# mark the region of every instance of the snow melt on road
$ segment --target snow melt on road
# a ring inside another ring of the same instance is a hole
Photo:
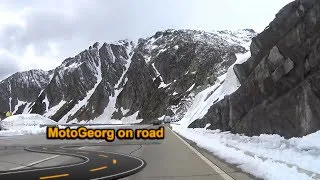
[[[242,170],[262,179],[271,180],[284,180],[288,179],[293,180],[297,180],[320,179],[320,145],[319,141],[320,137],[320,131],[301,138],[297,138],[285,139],[278,135],[264,135],[249,137],[243,135],[235,134],[228,132],[222,132],[219,130],[208,130],[204,128],[192,129],[184,127],[180,125],[172,125],[173,130],[184,137],[196,143],[196,145],[209,151],[220,158],[226,160],[226,162],[237,165]]]
[[[56,124],[56,122],[50,119],[49,119],[37,114],[23,114],[21,115],[15,115],[7,118],[1,121],[0,124],[1,131],[0,132],[0,136],[8,136],[19,135],[38,134],[45,133],[46,129],[46,127],[40,127],[41,124]]]

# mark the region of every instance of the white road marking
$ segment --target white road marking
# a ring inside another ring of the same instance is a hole
[[[177,137],[189,148],[196,154],[204,161],[214,170],[221,176],[226,180],[233,180],[235,179],[230,176],[220,168],[213,163],[205,157],[199,152],[183,139],[172,130],[170,129],[172,128],[167,128]]]
[[[21,166],[14,168],[8,170],[17,170],[32,166],[43,162],[46,161],[59,157],[61,155],[54,155],[56,156],[52,156],[41,160],[30,163],[24,166]]]
[[[38,161],[32,162],[24,166],[21,166],[10,169],[8,170],[17,170],[32,166],[46,161],[60,157],[62,155],[53,155],[55,156],[51,156],[49,157]],[[57,152],[63,152],[63,150],[57,150]],[[82,149],[86,147],[87,146],[83,146],[83,147],[77,149]]]
[[[23,166],[19,166],[14,168],[8,169],[11,170],[17,170],[32,166],[46,161],[60,157],[62,155],[53,155],[55,156],[51,156],[47,158],[32,162],[28,164]],[[1,141],[3,138],[4,140],[11,139],[27,139],[27,137],[22,136],[24,135],[20,135],[18,136],[6,136],[0,137]],[[99,141],[97,142],[99,143],[106,142],[105,140],[101,140]],[[89,146],[84,146],[77,149],[83,149]],[[63,152],[63,150],[58,150],[58,152]]]
[[[10,172],[0,173],[0,175],[8,174],[12,174],[26,172],[32,172],[41,170],[58,169],[69,167],[76,166],[89,162],[89,159],[87,157],[83,156],[80,157],[82,157],[87,160],[83,161],[85,162],[69,165],[64,165],[57,167],[51,167],[36,169],[32,169],[22,170],[14,172]],[[140,161],[141,163],[141,165],[130,170],[123,172],[111,175],[98,178],[92,179],[90,180],[97,180],[104,179],[117,176],[131,172],[136,171],[138,169],[142,168],[145,164],[145,162],[139,158],[129,155],[119,153],[109,152],[107,153],[110,154],[115,154],[124,156],[132,158]],[[45,153],[45,151],[38,151],[38,150],[36,151],[41,153],[41,152]],[[74,156],[76,155],[68,154]],[[77,156],[79,156],[78,154]]]
[[[85,156],[72,154],[67,153],[65,154],[71,156],[76,157],[80,157],[84,159],[86,161],[82,162],[69,165],[62,165],[58,167],[45,167],[37,169],[32,169],[20,170],[12,172],[8,172],[0,173],[0,175],[8,174],[12,174],[26,172],[32,172],[42,170],[59,169],[81,165],[86,163],[89,162],[89,159],[86,157]],[[29,150],[32,152],[44,153],[48,153],[46,151],[32,150],[33,151]]]

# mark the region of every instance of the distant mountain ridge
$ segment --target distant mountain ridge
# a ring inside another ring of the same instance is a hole
[[[166,114],[172,113],[171,107],[178,104],[184,99],[188,99],[191,92],[200,90],[213,84],[219,76],[226,72],[227,68],[236,61],[236,54],[248,52],[251,39],[257,34],[252,30],[246,29],[238,31],[217,31],[209,32],[190,30],[173,30],[159,31],[149,38],[139,40],[137,45],[127,40],[123,40],[112,44],[105,43],[101,44],[96,43],[74,57],[65,59],[61,65],[49,72],[34,70],[28,72],[18,73],[0,82],[0,92],[4,92],[0,95],[0,111],[10,111],[9,100],[12,97],[11,104],[15,114],[26,113],[37,113],[61,122],[79,121],[108,122],[123,122],[140,121],[149,122]],[[15,89],[10,96],[9,89],[11,83],[11,89]],[[22,78],[26,83],[20,83]]]

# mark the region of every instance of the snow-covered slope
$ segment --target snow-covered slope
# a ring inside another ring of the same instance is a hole
[[[130,116],[138,112],[137,118],[147,123],[154,119],[159,118],[166,114],[172,116],[176,113],[182,114],[183,108],[176,108],[180,104],[185,104],[181,102],[192,98],[190,93],[196,93],[208,87],[213,85],[216,79],[227,71],[227,69],[237,60],[237,54],[246,53],[249,48],[243,46],[243,42],[250,42],[250,38],[256,34],[248,30],[243,30],[243,32],[247,32],[247,36],[240,33],[232,33],[228,30],[222,35],[216,32],[209,32],[189,30],[167,30],[158,32],[151,37],[144,39],[140,39],[132,57],[132,62],[126,75],[127,81],[117,99],[116,107],[118,108],[113,117],[121,118],[123,115],[121,108],[128,110],[126,115]],[[239,39],[243,38],[242,41],[230,41],[231,36]]]
[[[215,84],[198,93],[194,98],[193,104],[192,105],[187,111],[184,117],[178,122],[185,127],[187,127],[194,121],[198,119],[200,119],[207,113],[209,108],[214,104],[222,100],[225,96],[229,95],[238,89],[241,85],[235,73],[233,68],[235,64],[240,64],[244,62],[251,56],[250,52],[248,52],[244,54],[237,54],[237,58],[236,62],[229,67],[226,73],[220,76],[217,80]]]
[[[228,30],[218,31],[213,31],[214,34],[218,34],[221,38],[228,42],[232,44],[240,45],[244,46],[247,50],[250,50],[250,44],[252,40],[254,34],[256,33],[251,29],[241,29],[243,30],[233,31]]]

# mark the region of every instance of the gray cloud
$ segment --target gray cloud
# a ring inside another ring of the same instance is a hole
[[[219,29],[229,29],[233,30],[243,28],[253,28],[259,31],[263,29],[273,18],[275,14],[280,8],[292,0],[271,0],[267,1],[245,0],[241,1],[235,0],[157,0],[153,1],[147,0],[119,0],[115,1],[99,0],[94,1],[88,0],[51,1],[33,0],[28,1],[12,0],[4,0],[0,11],[6,11],[15,13],[24,12],[21,16],[24,22],[24,26],[19,25],[12,23],[0,28],[0,48],[17,56],[23,56],[29,46],[33,46],[37,56],[50,58],[60,62],[66,57],[73,56],[80,51],[97,41],[101,42],[104,41],[109,42],[127,38],[132,40],[136,40],[141,37],[146,37],[155,33],[156,31],[170,28],[179,29],[183,28],[208,30]],[[52,49],[51,44],[55,44],[58,49],[58,54],[54,54]],[[0,64],[6,63],[0,58]],[[8,72],[15,72],[12,68]]]
[[[0,54],[0,81],[5,78],[12,74],[14,72],[16,72],[20,70],[19,66],[19,62],[15,59],[5,54]]]

